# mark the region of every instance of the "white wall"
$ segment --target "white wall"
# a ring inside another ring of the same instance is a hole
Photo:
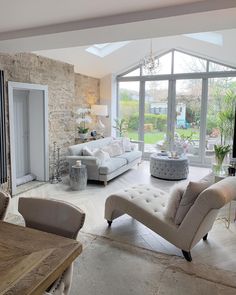
[[[45,181],[45,154],[44,156],[45,151],[44,144],[45,144],[44,139],[44,94],[42,90],[30,90],[29,93],[29,131],[30,153],[30,160],[31,172],[37,176],[37,180]]]
[[[114,125],[114,120],[117,116],[117,110],[116,89],[116,85],[115,76],[111,74],[104,77],[100,80],[100,104],[109,106],[108,107],[108,111],[109,117],[107,118],[102,118],[102,120],[106,127],[104,134],[104,136],[114,136],[116,135],[114,130],[112,127],[113,123]]]

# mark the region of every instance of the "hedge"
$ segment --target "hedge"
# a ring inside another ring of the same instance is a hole
[[[167,115],[163,114],[158,115],[156,114],[145,114],[144,117],[144,124],[152,124],[154,128],[162,132],[162,131],[166,131],[167,121]],[[128,123],[128,127],[129,129],[138,130],[139,122],[139,114],[137,113],[133,113],[129,118]]]

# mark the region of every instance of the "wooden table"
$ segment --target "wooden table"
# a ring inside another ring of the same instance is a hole
[[[59,236],[32,229],[15,225],[0,221],[0,295],[20,295],[37,294],[41,295],[64,271],[82,251],[82,245],[77,241]]]

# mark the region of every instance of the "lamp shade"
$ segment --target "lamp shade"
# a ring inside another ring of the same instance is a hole
[[[91,108],[91,113],[98,116],[108,116],[108,109],[107,105],[92,105]]]

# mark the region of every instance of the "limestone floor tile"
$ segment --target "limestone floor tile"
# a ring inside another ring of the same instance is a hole
[[[53,185],[49,183],[26,192],[18,196],[12,198],[9,213],[17,213],[17,205],[19,197],[35,197],[50,198],[67,201],[83,209],[86,213],[86,220],[83,228],[83,232],[97,236],[106,236],[111,239],[157,251],[173,255],[181,256],[181,251],[172,245],[137,221],[126,215],[124,215],[113,222],[112,227],[108,229],[106,221],[104,218],[104,207],[106,198],[117,190],[141,183],[152,185],[168,192],[176,182],[160,180],[150,176],[149,169],[149,162],[143,161],[141,165],[132,169],[111,181],[106,187],[102,184],[94,182],[89,182],[85,191],[71,191],[68,177],[64,178],[62,183]],[[209,240],[205,243],[202,241],[193,248],[192,254],[194,261],[207,263],[213,265],[232,270],[236,268],[234,253],[236,253],[236,224],[232,223],[230,229],[226,229],[225,224],[218,220],[209,234]],[[197,167],[190,167],[189,179],[194,180],[198,180],[209,173],[209,169]]]

